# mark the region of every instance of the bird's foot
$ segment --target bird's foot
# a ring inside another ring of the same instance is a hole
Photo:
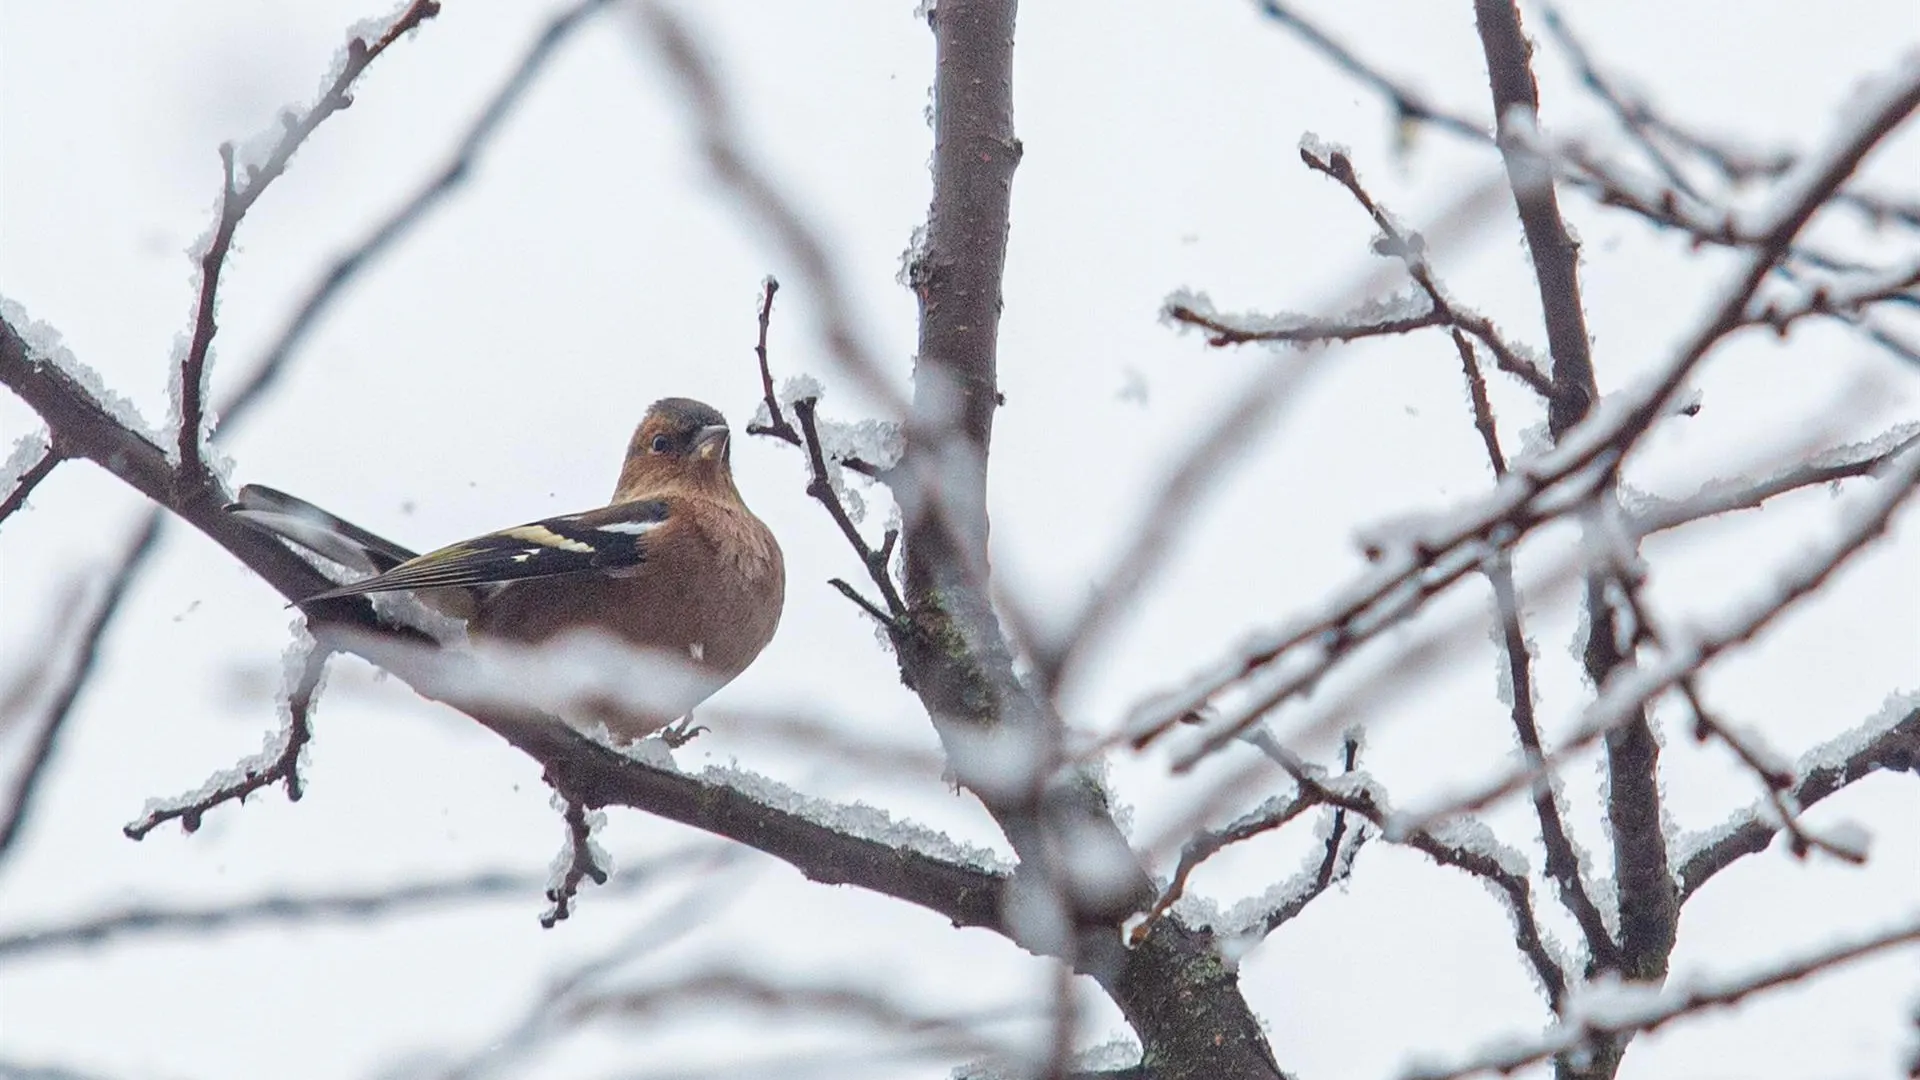
[[[703,725],[697,725],[694,721],[693,715],[690,713],[657,732],[659,737],[671,749],[677,750],[700,734],[711,730]]]

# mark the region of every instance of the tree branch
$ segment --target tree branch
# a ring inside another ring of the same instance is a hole
[[[1884,951],[1920,942],[1920,921],[1910,921],[1883,932],[1741,978],[1714,982],[1704,981],[1666,991],[1650,989],[1635,996],[1620,988],[1598,1001],[1590,1014],[1577,1009],[1536,1044],[1495,1050],[1453,1069],[1414,1071],[1413,1080],[1457,1080],[1482,1073],[1510,1075],[1527,1066],[1555,1056],[1592,1051],[1607,1044],[1618,1044],[1634,1034],[1656,1030],[1672,1021],[1740,1003],[1748,997],[1791,984]]]
[[[352,104],[351,87],[366,68],[394,42],[440,11],[438,0],[414,0],[392,25],[371,44],[358,36],[348,42],[345,63],[318,101],[303,115],[289,112],[282,117],[284,133],[262,164],[246,163],[244,182],[236,174],[235,148],[228,142],[220,147],[223,181],[219,218],[201,261],[201,284],[192,334],[177,375],[179,416],[176,456],[182,476],[196,482],[205,471],[202,450],[207,359],[216,330],[217,290],[221,273],[234,236],[247,211],[285,170],[294,154],[323,121]]]
[[[562,43],[610,0],[581,0],[554,17],[528,48],[517,67],[487,102],[440,171],[347,253],[337,258],[314,285],[249,377],[222,409],[222,422],[232,422],[262,400],[287,368],[302,339],[349,282],[407,234],[471,175],[480,155]],[[437,4],[414,4],[418,8]]]
[[[157,510],[149,511],[111,577],[90,618],[72,647],[67,667],[31,745],[0,824],[0,859],[4,859],[28,818],[35,793],[52,758],[58,739],[92,673],[104,638],[140,571],[157,545],[164,516]]]
[[[958,925],[986,927],[1004,932],[999,901],[1006,877],[979,868],[875,841],[851,836],[757,800],[733,788],[646,765],[552,722],[532,722],[524,715],[449,702],[542,764],[558,789],[589,807],[621,805],[650,812],[739,842],[786,861],[812,880],[832,884],[852,884],[936,911]],[[222,546],[290,601],[322,591],[333,584],[289,548],[228,515],[211,482],[178,486],[164,450],[145,438],[124,428],[61,367],[33,355],[13,327],[0,319],[0,379],[43,418],[74,455],[94,461]],[[308,606],[310,628],[323,646],[359,655],[407,680],[409,651],[434,648],[432,641],[376,615],[370,605],[356,600]]]
[[[1797,781],[1787,791],[1793,804],[1804,810],[1878,770],[1920,773],[1920,699],[1890,700],[1886,724],[1875,731],[1871,721],[1864,733],[1845,735],[1803,756]],[[1677,859],[1680,899],[1683,903],[1716,874],[1746,856],[1764,851],[1782,830],[1783,822],[1751,810],[1716,830],[1704,843]]]
[[[4,521],[23,507],[37,486],[48,477],[65,458],[55,447],[48,444],[37,458],[19,474],[11,489],[0,500],[0,523]]]

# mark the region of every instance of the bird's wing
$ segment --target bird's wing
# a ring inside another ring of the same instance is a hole
[[[611,573],[636,567],[646,561],[650,538],[671,527],[676,518],[667,499],[633,501],[583,513],[551,518],[491,533],[417,556],[364,580],[316,594],[307,601],[387,591],[489,585],[589,572]]]
[[[247,485],[240,490],[227,511],[252,526],[280,537],[338,563],[377,574],[415,558],[415,553],[295,497],[263,485]]]

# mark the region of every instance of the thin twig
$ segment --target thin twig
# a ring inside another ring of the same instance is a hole
[[[0,963],[53,951],[96,946],[113,939],[165,934],[202,935],[277,923],[283,924],[338,919],[357,923],[455,904],[528,897],[539,893],[549,885],[549,875],[496,871],[443,880],[430,880],[369,891],[350,891],[304,895],[271,895],[218,907],[133,906],[65,924],[33,928],[0,936]],[[629,867],[607,885],[608,890],[632,891],[657,882],[657,876],[686,855],[649,860],[656,869],[645,873]]]
[[[1920,773],[1920,699],[1911,699],[1905,710],[1889,709],[1884,726],[1866,738],[1851,732],[1802,756],[1799,779],[1787,793],[1793,805],[1806,809],[1878,770]],[[1715,875],[1743,857],[1766,850],[1783,825],[1776,817],[1755,810],[1737,817],[1694,850],[1677,859],[1677,877],[1683,902]]]
[[[1732,488],[1716,483],[1690,497],[1678,500],[1657,502],[1634,513],[1632,528],[1642,537],[1740,510],[1760,509],[1766,501],[1791,492],[1846,479],[1875,475],[1901,454],[1920,444],[1920,429],[1878,451],[1836,457],[1832,452],[1820,455],[1823,460],[1794,467],[1764,481]]]
[[[1348,155],[1334,150],[1324,156],[1304,146],[1299,154],[1306,165],[1340,183],[1366,211],[1383,234],[1375,249],[1399,258],[1432,304],[1433,325],[1445,325],[1461,329],[1483,342],[1495,358],[1496,367],[1521,379],[1544,399],[1551,401],[1554,387],[1548,375],[1513,349],[1485,316],[1455,304],[1436,280],[1427,257],[1427,245],[1421,236],[1404,231],[1396,217],[1374,199],[1360,181]]]
[[[1819,590],[1844,563],[1885,532],[1893,516],[1920,487],[1920,449],[1915,449],[1890,465],[1884,483],[1864,498],[1856,516],[1846,522],[1837,540],[1817,557],[1783,573],[1759,601],[1717,621],[1717,629],[1670,641],[1668,653],[1655,662],[1621,672],[1586,710],[1577,729],[1543,762],[1515,769],[1444,804],[1397,820],[1395,830],[1419,830],[1456,815],[1475,811],[1537,781],[1545,768],[1588,746],[1630,718],[1650,700],[1703,669],[1716,657],[1749,641],[1799,601]]]
[[[1241,683],[1304,644],[1313,643],[1321,656],[1215,725],[1176,765],[1184,768],[1227,745],[1274,706],[1316,683],[1334,661],[1351,654],[1353,647],[1414,612],[1476,566],[1488,545],[1508,549],[1534,528],[1582,506],[1615,465],[1670,408],[1671,401],[1692,372],[1721,341],[1744,325],[1749,299],[1809,220],[1868,154],[1920,105],[1920,60],[1879,84],[1887,90],[1872,106],[1851,112],[1829,156],[1812,168],[1771,216],[1764,242],[1751,249],[1711,309],[1654,381],[1628,392],[1619,406],[1565,434],[1554,448],[1519,467],[1473,510],[1444,517],[1444,526],[1417,538],[1335,599],[1325,611],[1268,637],[1172,694],[1162,695],[1103,746],[1122,740],[1141,745],[1158,737],[1223,689]]]
[[[159,509],[149,511],[111,577],[89,620],[74,643],[66,669],[25,758],[0,827],[0,860],[21,834],[36,793],[45,776],[59,738],[95,668],[106,633],[142,569],[156,547],[166,517]]]
[[[1424,97],[1365,62],[1287,5],[1271,0],[1262,0],[1260,10],[1272,20],[1291,29],[1309,44],[1351,75],[1377,90],[1390,102],[1399,123],[1424,122],[1484,144],[1492,143],[1493,139],[1486,125],[1431,105]]]
[[[235,176],[235,149],[231,142],[219,147],[223,179],[219,219],[209,244],[201,259],[201,282],[193,331],[179,370],[179,429],[175,454],[181,475],[197,480],[203,475],[202,438],[207,359],[216,330],[217,290],[222,270],[237,228],[250,208],[285,170],[292,157],[323,121],[352,104],[351,87],[368,66],[399,38],[440,12],[438,0],[415,0],[372,44],[357,36],[348,42],[346,60],[337,76],[305,115],[289,112],[282,116],[283,134],[263,163],[247,166],[244,184]]]
[[[1616,969],[1619,963],[1618,947],[1587,888],[1580,861],[1561,815],[1557,797],[1550,784],[1536,787],[1533,800],[1546,857],[1546,874],[1557,886],[1561,900],[1578,922],[1594,964],[1603,969]],[[1535,713],[1531,652],[1524,632],[1511,561],[1502,553],[1487,560],[1483,568],[1494,593],[1508,668],[1511,718],[1519,745],[1531,761],[1544,756]],[[1452,336],[1463,363],[1476,430],[1480,432],[1495,478],[1505,475],[1507,468],[1485,383],[1472,344],[1457,327]]]
[[[570,916],[580,887],[588,879],[597,886],[607,884],[610,871],[602,863],[592,837],[594,823],[589,817],[586,806],[562,794],[565,804],[563,816],[567,829],[567,844],[563,852],[565,866],[557,881],[547,889],[546,895],[552,906],[540,916],[541,926],[550,929]]]
[[[23,507],[35,488],[50,475],[65,458],[56,446],[49,445],[39,458],[21,474],[15,485],[0,501],[0,523]]]
[[[1437,309],[1418,314],[1371,319],[1361,314],[1323,319],[1275,320],[1269,317],[1239,317],[1199,310],[1189,303],[1173,302],[1162,308],[1163,317],[1171,321],[1207,331],[1207,345],[1218,347],[1250,343],[1319,344],[1333,342],[1350,342],[1375,337],[1404,335],[1423,328],[1447,325],[1445,314]]]
[[[768,411],[769,421],[766,425],[750,424],[746,429],[748,434],[773,436],[797,447],[802,445],[799,434],[786,419],[779,402],[769,364],[768,339],[772,306],[779,284],[775,277],[768,275],[763,281],[763,294],[758,316],[758,335],[754,351],[756,356],[763,390],[763,401]]]
[[[886,625],[894,626],[907,609],[891,577],[887,556],[869,545],[841,502],[831,483],[817,428],[815,399],[808,398],[793,402],[793,410],[802,432],[812,475],[806,492],[824,506],[862,562],[870,577],[879,589],[890,616]]]
[[[1455,1068],[1440,1070],[1415,1070],[1412,1080],[1458,1080],[1483,1073],[1510,1075],[1530,1065],[1604,1041],[1657,1029],[1672,1021],[1718,1008],[1736,1005],[1752,995],[1785,986],[1881,952],[1920,941],[1920,921],[1910,921],[1880,933],[1734,980],[1647,991],[1639,1001],[1617,1000],[1611,996],[1592,1014],[1577,1014],[1561,1022],[1536,1044],[1495,1050]]]
[[[554,17],[528,48],[515,70],[491,97],[440,171],[347,253],[337,258],[307,295],[248,378],[222,408],[222,423],[229,423],[255,406],[286,370],[297,346],[344,287],[416,226],[473,173],[479,157],[561,44],[610,0],[583,0]]]
[[[227,802],[242,802],[254,792],[283,782],[289,801],[300,801],[304,785],[298,769],[301,752],[312,739],[311,710],[332,649],[315,643],[307,646],[301,668],[288,694],[288,714],[280,745],[271,753],[239,764],[239,775],[211,785],[190,796],[175,800],[153,800],[140,818],[122,828],[129,839],[141,840],[164,822],[178,820],[186,833],[197,831],[206,812]]]
[[[1461,870],[1488,883],[1502,898],[1513,924],[1516,947],[1528,961],[1547,992],[1549,1003],[1557,1012],[1567,990],[1567,976],[1547,946],[1533,906],[1528,873],[1505,865],[1497,853],[1446,841],[1427,829],[1392,830],[1384,799],[1372,782],[1330,784],[1320,778],[1318,771],[1280,744],[1278,740],[1262,732],[1254,744],[1282,767],[1303,790],[1318,801],[1351,812],[1373,825],[1387,840],[1423,853],[1438,864]]]

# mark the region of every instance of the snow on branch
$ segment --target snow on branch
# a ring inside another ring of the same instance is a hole
[[[250,794],[278,783],[283,783],[290,801],[299,801],[304,791],[299,769],[312,736],[311,714],[315,699],[323,687],[326,664],[333,652],[303,633],[289,646],[285,658],[285,683],[280,704],[281,726],[266,735],[261,751],[212,776],[195,790],[173,798],[149,798],[139,818],[122,828],[128,838],[139,841],[164,822],[178,820],[186,833],[197,831],[206,812],[227,802],[244,802]]]
[[[1857,727],[1804,753],[1790,768],[1796,780],[1783,794],[1802,811],[1876,770],[1920,771],[1920,693],[1910,691],[1891,695],[1878,713]],[[1722,825],[1682,845],[1674,860],[1682,903],[1718,872],[1744,857],[1765,850],[1785,826],[1769,803],[1766,808],[1756,807],[1734,816]]]
[[[609,0],[579,0],[556,14],[530,44],[519,63],[489,99],[441,168],[405,201],[379,222],[357,245],[338,257],[320,276],[247,379],[223,406],[222,419],[230,423],[257,403],[286,370],[300,342],[346,285],[406,236],[473,173],[480,156],[562,44]]]
[[[1765,243],[1754,248],[1673,358],[1652,378],[1597,403],[1546,452],[1518,462],[1490,493],[1417,529],[1376,562],[1374,569],[1316,610],[1278,630],[1258,635],[1243,649],[1183,685],[1135,708],[1118,738],[1142,746],[1159,737],[1227,688],[1242,684],[1286,658],[1292,665],[1283,677],[1267,680],[1249,703],[1210,727],[1198,746],[1177,758],[1177,768],[1189,768],[1201,757],[1218,751],[1277,705],[1307,690],[1359,645],[1402,622],[1479,565],[1494,550],[1510,549],[1526,534],[1587,504],[1656,421],[1663,417],[1693,370],[1725,338],[1745,324],[1747,304],[1765,277],[1822,204],[1907,114],[1920,107],[1920,56],[1886,80],[1875,107],[1849,117],[1836,134],[1834,150],[1809,160],[1766,217]]]
[[[1660,658],[1620,670],[1583,714],[1577,728],[1544,760],[1512,771],[1443,804],[1395,822],[1394,830],[1419,829],[1458,813],[1474,811],[1537,781],[1544,770],[1590,745],[1637,713],[1653,698],[1698,671],[1720,655],[1752,639],[1796,603],[1817,591],[1838,568],[1885,531],[1894,515],[1920,486],[1920,447],[1908,450],[1887,467],[1881,483],[1863,497],[1841,525],[1838,538],[1825,549],[1785,569],[1772,583],[1708,629],[1673,635]]]
[[[250,208],[285,170],[294,155],[324,120],[353,104],[352,86],[369,65],[395,42],[440,12],[438,0],[414,0],[374,39],[354,33],[335,62],[335,71],[315,103],[303,110],[290,109],[282,114],[277,135],[252,141],[267,144],[263,153],[254,145],[238,150],[232,142],[221,144],[222,185],[217,218],[208,236],[195,245],[201,278],[192,331],[181,347],[171,384],[177,434],[172,456],[183,475],[199,477],[205,469],[203,450],[208,424],[204,406],[209,355],[216,330],[219,279],[236,231]]]
[[[1608,980],[1580,986],[1547,1036],[1531,1043],[1508,1041],[1464,1063],[1450,1068],[1415,1068],[1408,1073],[1409,1080],[1456,1080],[1485,1073],[1504,1075],[1560,1055],[1636,1033],[1652,1031],[1674,1021],[1737,1004],[1754,995],[1787,986],[1877,954],[1920,942],[1920,919],[1913,919],[1872,935],[1737,978],[1674,978],[1664,986]]]

